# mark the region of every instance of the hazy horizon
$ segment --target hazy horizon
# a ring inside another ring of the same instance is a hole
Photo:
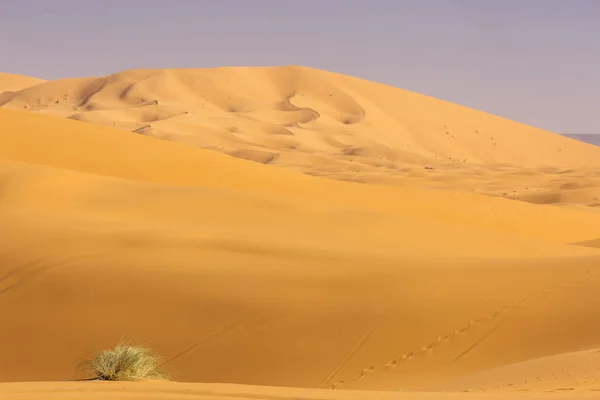
[[[600,133],[600,121],[596,116],[600,107],[600,78],[596,72],[600,63],[600,2],[593,0],[529,0],[464,0],[344,1],[290,3],[273,0],[238,1],[222,0],[218,2],[182,0],[176,4],[157,0],[119,2],[106,0],[101,3],[64,0],[51,1],[31,0],[0,5],[0,71],[50,79],[104,75],[132,68],[194,68],[228,66],[304,65],[380,82],[484,111],[558,133]]]

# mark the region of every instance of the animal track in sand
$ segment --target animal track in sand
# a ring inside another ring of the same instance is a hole
[[[371,366],[367,368],[366,368],[359,372],[359,374],[355,376],[352,380],[356,381],[361,379],[365,376],[371,373],[375,370],[375,367]]]
[[[514,301],[508,306],[497,308],[490,314],[483,318],[470,320],[467,325],[461,328],[457,328],[449,335],[439,335],[437,341],[422,345],[419,352],[407,352],[389,361],[381,367],[376,368],[372,366],[361,370],[352,380],[357,381],[374,372],[385,371],[389,371],[397,367],[402,363],[411,361],[416,354],[424,356],[431,352],[435,351],[436,347],[448,342],[453,337],[457,337],[466,333],[470,330],[486,322],[490,322],[495,320],[508,311],[513,310],[527,303],[527,301],[537,298],[560,289],[564,289],[575,286],[589,281],[593,275],[592,271],[588,270],[578,279],[571,283],[547,287],[535,292],[528,297]],[[493,333],[499,327],[497,326],[485,334],[471,346],[462,352],[450,362],[456,362],[479,345]],[[338,387],[341,381],[336,381],[331,385],[331,389]],[[345,365],[349,360],[348,358],[343,361]],[[330,376],[328,381],[334,378],[334,376]],[[356,349],[352,354],[356,353]],[[340,367],[336,373],[340,371]]]
[[[343,386],[344,382],[345,381],[340,381],[335,383],[334,383],[331,388],[331,389],[335,389],[339,386]]]

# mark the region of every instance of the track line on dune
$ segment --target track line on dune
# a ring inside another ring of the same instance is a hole
[[[185,355],[189,353],[203,344],[215,338],[232,330],[238,326],[243,322],[241,321],[237,321],[218,330],[207,336],[176,354],[169,359],[160,365],[162,366],[166,365]]]
[[[10,280],[13,276],[17,276],[20,271],[19,267],[9,272],[0,278],[0,286],[4,286],[4,288],[0,288],[0,295],[8,291],[17,286],[20,282],[20,280],[19,280],[15,283],[7,285],[2,285],[6,282]]]
[[[39,258],[32,261],[31,261],[27,264],[23,266],[18,266],[15,268],[7,272],[2,276],[0,278],[0,284],[9,279],[17,275],[21,272],[27,272],[28,270],[35,269],[36,266],[43,263],[43,258]]]
[[[495,333],[500,326],[500,324],[497,325],[478,340],[471,346],[458,355],[448,363],[446,365],[450,365],[458,361],[469,353],[476,348],[482,343]]]
[[[45,265],[46,259],[40,258],[29,263],[29,265],[23,267],[19,267],[9,272],[0,278],[0,284],[2,284],[14,277],[16,281],[13,283],[5,286],[4,288],[0,288],[0,295],[8,292],[49,271],[64,267],[74,263],[74,259],[53,263],[56,265]]]
[[[368,340],[375,330],[375,326],[374,326],[362,335],[342,360],[319,386],[319,388],[322,388],[336,376],[342,369],[351,359],[364,345]],[[339,382],[336,384],[339,385]]]

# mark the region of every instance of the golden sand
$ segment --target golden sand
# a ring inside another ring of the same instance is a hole
[[[599,193],[600,149],[544,131],[431,98],[350,77],[299,67],[128,71],[106,77],[35,82],[21,90],[0,94],[0,281],[0,381],[31,382],[0,384],[0,398],[21,399],[79,398],[136,399],[142,398],[367,399],[407,398],[405,394],[350,391],[354,389],[410,392],[410,398],[459,400],[466,396],[483,399],[494,393],[537,399],[547,393],[589,399],[600,387],[600,230]],[[166,367],[180,383],[135,383],[63,382],[77,378],[77,363],[89,354],[113,345],[122,337],[152,347],[167,360]]]

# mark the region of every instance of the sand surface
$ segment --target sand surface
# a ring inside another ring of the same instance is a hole
[[[127,398],[381,399],[408,398],[399,393],[352,392],[358,390],[404,392],[417,399],[496,398],[497,392],[515,398],[591,397],[600,390],[600,215],[593,200],[597,189],[600,148],[440,101],[348,77],[296,67],[283,68],[150,71],[129,71],[108,77],[51,81],[1,96],[0,121],[0,377],[0,384],[0,398]],[[94,382],[63,382],[79,378],[76,367],[85,356],[115,344],[121,338],[153,346],[163,357],[175,380],[194,383],[109,384]],[[522,198],[517,185],[531,183],[539,197]],[[517,195],[504,195],[485,189],[487,183],[497,189],[515,188]],[[494,145],[480,139],[482,132],[494,132]],[[467,163],[442,159],[467,156]],[[443,125],[456,127],[449,139]],[[136,126],[141,120],[152,126],[146,130]],[[281,147],[288,140],[298,147]]]

